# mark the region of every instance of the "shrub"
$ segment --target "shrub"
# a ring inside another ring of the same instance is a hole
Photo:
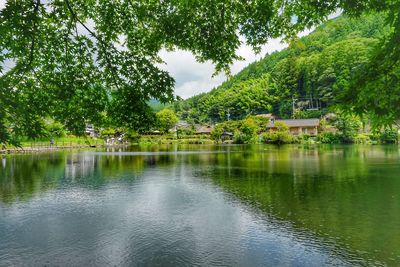
[[[298,141],[294,136],[290,134],[289,129],[289,128],[285,123],[281,122],[276,122],[275,125],[276,131],[271,132],[263,134],[261,137],[261,139],[263,143],[279,144],[287,144],[294,143]]]
[[[65,136],[65,130],[63,124],[59,122],[51,122],[53,123],[49,123],[46,127],[47,132],[50,137],[61,137]]]
[[[295,142],[295,138],[288,132],[277,131],[277,132],[272,133],[272,143],[275,144],[288,144],[293,143]]]
[[[387,144],[391,144],[398,143],[398,138],[399,138],[398,134],[398,130],[393,128],[387,128],[381,133],[380,134],[379,138],[381,143]]]
[[[317,139],[320,143],[327,144],[337,144],[341,142],[339,134],[330,132],[323,132],[319,134],[318,133]]]
[[[169,133],[167,132],[178,122],[178,118],[174,111],[170,109],[166,108],[156,113],[157,120],[157,124],[161,131],[165,133]]]
[[[237,144],[243,144],[245,143],[245,139],[243,134],[239,131],[235,131],[233,138],[233,142]]]
[[[257,132],[263,131],[266,130],[270,120],[268,117],[261,117],[253,116],[249,116],[248,119],[252,119],[254,122],[257,128]]]
[[[252,118],[246,118],[248,119],[243,120],[239,128],[241,132],[249,138],[254,137],[257,131],[257,127],[258,128],[255,122]]]
[[[345,144],[349,144],[354,143],[354,140],[356,136],[354,135],[350,135],[342,133],[341,133],[337,134],[337,135],[339,139],[339,143]]]
[[[288,125],[287,125],[283,122],[276,122],[275,124],[276,132],[282,132],[289,133],[289,129]]]
[[[310,135],[308,134],[302,134],[301,136],[300,134],[300,139],[304,141],[306,141],[310,139]]]
[[[339,139],[341,143],[353,143],[361,127],[361,120],[357,117],[353,115],[349,115],[343,113],[338,115],[334,123],[334,126],[338,129],[339,133]]]
[[[217,142],[217,143],[221,141],[221,137],[224,131],[223,126],[221,125],[217,125],[211,132],[211,139],[216,142]]]
[[[192,128],[184,127],[186,128],[178,128],[177,130],[177,134],[179,137],[182,136],[189,136],[194,134],[195,132],[196,131]]]
[[[232,133],[236,131],[239,127],[241,123],[241,121],[225,121],[227,122],[220,123],[216,126],[221,126],[224,130],[224,131],[228,132],[232,132]]]
[[[257,143],[257,139],[258,139],[256,135],[253,135],[245,134],[239,131],[235,131],[233,138],[233,142],[237,144],[252,144]]]
[[[272,143],[272,136],[270,132],[266,132],[266,133],[261,134],[260,139],[261,139],[261,143],[267,144]]]
[[[367,134],[359,134],[355,136],[353,140],[355,142],[353,143],[362,144],[367,144],[371,143],[371,140],[369,135]]]
[[[137,143],[139,142],[141,138],[140,133],[139,135],[136,131],[130,130],[125,133],[125,138],[131,142],[133,143]]]
[[[242,121],[241,122],[239,126],[239,132],[236,131],[235,135],[234,136],[234,142],[237,143],[242,143],[246,144],[255,143],[257,142],[257,137],[256,133],[258,128],[256,123],[253,118],[249,117]],[[235,137],[236,134],[236,139]]]
[[[112,128],[104,128],[106,129],[102,129],[100,133],[101,137],[107,137],[114,136],[116,133],[117,132],[116,129]]]
[[[289,144],[298,142],[297,138],[292,135],[288,132],[285,132],[277,131],[275,132],[271,132],[265,133],[261,135],[261,141],[262,143],[271,144]]]
[[[315,138],[310,138],[312,137],[308,134],[301,134],[303,135],[299,135],[296,139],[295,137],[295,142],[298,142],[304,144],[314,144],[315,142]]]

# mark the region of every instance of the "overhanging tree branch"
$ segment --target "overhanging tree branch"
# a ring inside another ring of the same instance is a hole
[[[81,24],[90,35],[95,38],[100,45],[102,49],[106,63],[111,72],[113,78],[114,84],[117,88],[119,88],[119,84],[118,82],[119,78],[117,73],[115,73],[114,68],[109,58],[108,52],[106,51],[108,47],[110,47],[110,45],[102,40],[100,36],[99,36],[93,31],[84,23],[81,21],[73,9],[69,1],[70,0],[65,0],[67,7],[71,14],[78,23]],[[112,49],[116,51],[116,48],[113,46],[111,46],[111,50]]]

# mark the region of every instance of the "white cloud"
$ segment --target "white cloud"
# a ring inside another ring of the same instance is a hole
[[[224,74],[220,74],[215,77],[211,77],[215,71],[215,66],[210,62],[200,63],[196,61],[194,55],[187,51],[177,50],[178,51],[168,52],[164,50],[160,52],[161,58],[167,63],[161,67],[167,71],[176,79],[175,94],[181,97],[186,98],[203,92],[207,92],[221,84],[225,80],[227,79]],[[274,39],[263,46],[261,51],[257,56],[249,46],[243,45],[237,50],[237,54],[243,57],[246,60],[240,61],[236,61],[231,67],[232,74],[236,74],[246,66],[251,63],[264,57],[266,53],[270,53],[274,51],[278,51],[286,47],[286,44],[281,43],[279,39]]]
[[[190,52],[179,50],[172,52],[168,52],[164,50],[160,52],[161,58],[167,63],[161,67],[167,71],[176,79],[175,94],[183,98],[187,98],[203,92],[207,92],[221,84],[223,81],[227,79],[224,73],[212,78],[215,68],[211,62],[201,63],[197,62],[194,56]],[[249,46],[243,45],[237,50],[237,54],[241,56],[246,60],[242,61],[236,61],[231,67],[232,74],[236,74],[249,64],[262,58],[268,53],[281,50],[287,47],[287,44],[282,43],[281,39],[271,39],[266,45],[262,46],[261,52],[257,55]],[[307,35],[315,29],[313,28],[299,33],[299,38]],[[330,19],[338,16],[341,12],[336,12],[329,17]]]

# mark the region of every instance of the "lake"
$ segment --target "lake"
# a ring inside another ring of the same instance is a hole
[[[1,157],[0,174],[0,266],[355,266],[359,265],[400,266],[400,150],[398,146],[237,146],[233,145],[209,146],[156,146],[80,151],[66,151],[25,155],[9,155]]]

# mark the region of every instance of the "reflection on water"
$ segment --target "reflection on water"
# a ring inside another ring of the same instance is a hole
[[[400,154],[398,146],[275,147],[271,146],[210,146],[166,147],[154,146],[142,148],[137,147],[128,152],[123,150],[62,152],[43,154],[4,156],[0,169],[0,266],[15,265],[39,266],[48,265],[113,265],[178,266],[182,265],[259,266],[293,265],[303,266],[371,264],[396,266],[400,264]]]

